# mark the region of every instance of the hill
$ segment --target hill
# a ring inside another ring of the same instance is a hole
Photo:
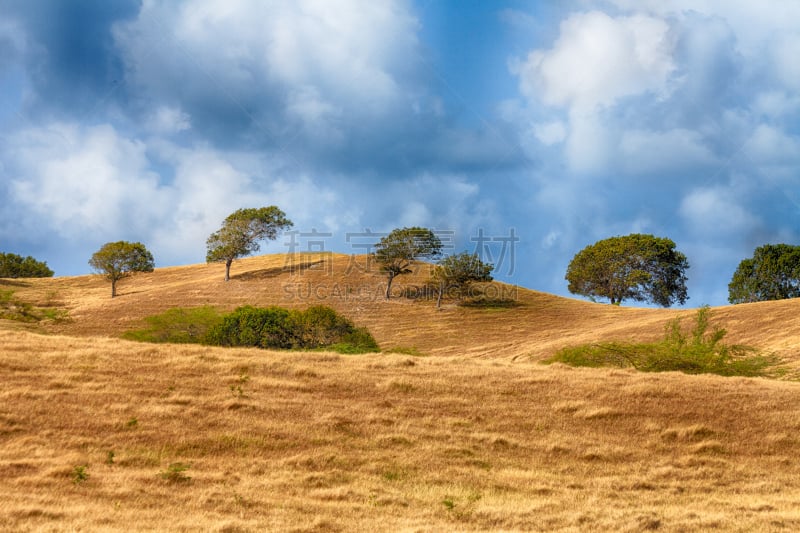
[[[232,282],[224,283],[219,265],[171,267],[124,281],[112,301],[108,284],[95,277],[2,281],[0,288],[36,305],[68,309],[70,322],[29,325],[0,322],[0,529],[17,531],[130,530],[213,531],[581,531],[800,530],[800,386],[797,382],[540,365],[538,361],[563,344],[606,338],[646,339],[659,336],[666,320],[692,311],[616,308],[496,285],[495,293],[515,294],[516,306],[435,308],[433,302],[399,298],[387,302],[379,296],[380,274],[355,269],[346,256],[304,258],[294,273],[284,271],[284,256],[263,256],[235,263]],[[133,343],[115,337],[149,315],[172,307],[210,304],[229,309],[245,303],[302,307],[314,303],[329,304],[372,331],[382,346],[425,356],[388,352],[360,356]],[[798,301],[785,301],[717,308],[714,316],[731,331],[731,339],[778,352],[798,364]],[[402,281],[407,287],[423,282],[422,271]]]
[[[65,308],[71,321],[43,326],[46,332],[70,335],[117,336],[129,329],[142,326],[142,319],[172,307],[210,305],[229,310],[241,305],[303,307],[319,304],[329,305],[370,330],[384,349],[411,348],[427,355],[452,355],[520,359],[545,357],[561,346],[604,339],[651,339],[661,336],[665,322],[677,316],[692,315],[692,311],[618,307],[565,298],[494,282],[486,293],[511,299],[514,306],[462,307],[447,303],[438,311],[432,301],[395,297],[388,301],[384,299],[385,279],[375,266],[368,266],[366,256],[308,254],[301,256],[269,255],[243,259],[234,263],[231,282],[224,283],[220,264],[160,268],[151,274],[137,276],[120,282],[119,296],[111,300],[109,285],[97,275],[0,282],[26,302]],[[754,346],[795,360],[800,358],[800,301],[782,301],[714,308],[714,319],[729,329],[729,341]],[[392,290],[399,294],[405,288],[422,287],[428,275],[428,266],[421,262],[413,275],[398,277]]]

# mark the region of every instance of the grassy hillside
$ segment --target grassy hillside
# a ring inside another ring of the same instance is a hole
[[[98,276],[50,278],[32,280],[0,281],[0,289],[14,290],[17,297],[35,303],[65,308],[72,320],[58,324],[46,323],[41,326],[46,332],[84,336],[117,336],[125,330],[141,326],[143,318],[177,306],[213,305],[227,311],[241,305],[277,305],[302,308],[321,303],[333,307],[361,325],[367,326],[385,350],[393,347],[414,348],[427,355],[454,355],[517,359],[542,359],[563,345],[606,339],[650,339],[660,336],[666,321],[683,314],[691,317],[692,311],[619,307],[568,299],[495,282],[488,293],[515,299],[515,307],[467,308],[446,303],[439,311],[432,302],[399,297],[384,300],[385,279],[374,266],[365,272],[366,256],[315,255],[297,256],[290,264],[284,254],[247,258],[234,263],[231,282],[223,282],[224,266],[216,264],[161,268],[152,273],[120,281],[118,298],[110,299],[110,285]],[[749,344],[794,359],[800,359],[800,301],[782,301],[715,308],[713,316],[729,330],[729,341]],[[421,263],[416,274],[398,277],[393,288],[398,293],[405,287],[422,285],[427,278],[429,266]]]
[[[113,301],[108,284],[94,277],[4,281],[0,286],[34,305],[68,310],[69,322],[0,322],[0,529],[18,531],[130,530],[215,531],[583,531],[796,530],[800,528],[800,383],[783,381],[539,365],[559,346],[601,338],[654,339],[679,311],[621,308],[576,301],[519,289],[516,307],[466,308],[398,298],[387,302],[359,287],[378,287],[381,276],[347,268],[352,258],[335,255],[330,265],[310,256],[295,275],[284,271],[284,256],[264,256],[236,262],[228,284],[219,264],[168,268],[122,282]],[[228,310],[244,303],[303,307],[323,302],[370,329],[384,349],[396,348],[427,357],[388,353],[355,356],[133,343],[115,337],[147,316],[171,307],[212,304]],[[797,366],[800,355],[799,301],[785,301],[714,309],[715,317],[730,330],[730,339],[775,351]],[[318,288],[318,298],[307,298],[308,286]],[[401,281],[420,284],[422,274]]]

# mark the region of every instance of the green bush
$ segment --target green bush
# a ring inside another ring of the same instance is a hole
[[[590,344],[562,349],[544,363],[560,362],[574,366],[599,367],[632,367],[638,370],[648,372],[678,371],[690,374],[708,373],[726,376],[772,376],[781,374],[780,360],[772,355],[762,355],[750,347],[722,343],[727,331],[717,327],[710,329],[710,311],[708,307],[698,309],[694,325],[690,331],[685,331],[679,318],[672,320],[666,325],[663,340],[653,343],[633,343],[617,342]]]
[[[352,322],[337,313],[330,307],[320,305],[310,307],[304,311],[296,311],[292,314],[299,345],[304,348],[316,348],[331,345],[342,341],[344,337],[354,332],[355,328]]]
[[[205,344],[224,346],[247,346],[271,349],[317,349],[326,348],[345,353],[363,353],[380,351],[377,343],[365,328],[357,328],[351,321],[325,306],[316,306],[303,310],[289,310],[278,307],[260,308],[244,306],[223,317],[220,323],[209,329],[204,339]]]
[[[223,317],[220,323],[209,329],[204,339],[205,344],[225,346],[242,346],[266,348],[281,348],[286,349],[295,347],[297,343],[296,331],[290,311],[279,307],[259,308],[251,306],[245,306],[239,308]]]
[[[192,308],[172,308],[160,314],[151,316],[145,319],[149,327],[139,330],[126,332],[121,336],[129,340],[160,343],[202,343],[209,329],[222,322],[222,314],[210,305]]]
[[[363,328],[356,328],[342,336],[340,341],[330,346],[331,350],[344,354],[360,354],[365,353],[380,352],[380,347],[367,329]]]

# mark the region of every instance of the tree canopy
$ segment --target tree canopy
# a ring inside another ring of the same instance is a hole
[[[0,278],[28,278],[51,277],[55,274],[47,265],[46,262],[41,262],[30,256],[23,257],[19,255],[11,253],[0,253]]]
[[[230,280],[230,266],[235,259],[247,256],[256,252],[260,249],[260,241],[277,239],[278,232],[289,228],[294,225],[279,208],[275,206],[256,208],[246,208],[240,209],[231,214],[224,220],[221,228],[210,236],[207,241],[207,262],[224,262],[226,266],[225,281]]]
[[[442,244],[439,238],[429,229],[418,227],[404,227],[392,231],[380,240],[373,255],[380,266],[381,271],[386,273],[388,277],[386,296],[388,300],[391,295],[391,286],[394,278],[398,275],[407,274],[413,272],[410,268],[415,260],[424,259],[435,259],[441,254]]]
[[[792,298],[800,296],[800,246],[784,244],[767,244],[755,249],[753,257],[742,260],[735,272],[729,285],[729,302],[734,304],[741,303]]]
[[[154,260],[152,255],[142,243],[138,242],[117,241],[104,244],[98,251],[94,253],[89,261],[89,265],[112,283],[112,298],[116,296],[116,285],[118,281],[137,272],[152,272],[154,268]]]
[[[476,255],[465,252],[449,256],[441,260],[432,273],[432,278],[438,288],[437,307],[440,306],[444,291],[452,291],[460,296],[473,282],[485,282],[492,281],[491,271],[495,268],[492,264],[485,263]]]
[[[689,266],[686,256],[675,249],[675,244],[672,240],[644,234],[633,234],[626,236],[619,236],[601,240],[585,248],[575,255],[568,267],[565,278],[569,282],[568,291],[591,298],[608,298],[612,304],[618,304],[625,300],[648,302],[667,307],[677,302],[683,304],[688,299],[685,273]]]

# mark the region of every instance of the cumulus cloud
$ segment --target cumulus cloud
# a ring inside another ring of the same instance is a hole
[[[358,129],[366,120],[369,124],[410,111],[412,103],[408,93],[417,90],[414,79],[417,57],[417,22],[404,2],[358,2],[354,0],[334,3],[305,0],[301,2],[188,0],[179,4],[146,2],[134,20],[115,25],[114,36],[124,60],[127,79],[139,93],[155,99],[182,100],[197,127],[241,140],[243,131],[283,148],[301,140],[313,140],[311,147],[342,144],[342,128]]]
[[[703,137],[699,132],[682,128],[677,128],[666,131],[628,130],[622,134],[619,145],[622,165],[627,174],[634,176],[653,174],[663,175],[667,173],[680,175],[687,172],[694,172],[720,163],[708,147],[704,145]]]
[[[191,119],[189,115],[177,107],[162,105],[150,114],[146,122],[149,129],[158,134],[169,134],[176,133],[187,130],[191,128]]]
[[[537,98],[549,105],[571,106],[584,111],[600,106],[613,105],[618,99],[647,92],[660,93],[665,92],[670,74],[675,68],[671,55],[674,44],[669,33],[669,26],[661,19],[639,15],[613,18],[601,11],[573,14],[561,24],[559,37],[550,50],[533,50],[523,62],[514,65],[514,69],[520,77],[521,92],[530,98]]]
[[[566,137],[566,129],[565,124],[561,121],[551,121],[553,122],[542,123],[533,125],[533,132],[536,137],[542,144],[549,145],[556,144],[564,141]]]
[[[22,227],[29,238],[45,238],[53,234],[85,250],[111,240],[140,240],[150,246],[161,265],[203,260],[205,240],[231,211],[241,208],[277,204],[300,226],[339,230],[342,224],[358,224],[358,214],[347,216],[350,202],[330,187],[315,182],[307,176],[287,175],[274,163],[267,163],[259,154],[223,152],[207,146],[182,147],[166,140],[129,138],[109,124],[88,127],[60,122],[19,132],[11,143],[3,147],[4,166],[1,170],[8,180],[7,194],[14,209],[14,223],[18,232]]]
[[[679,208],[679,212],[692,233],[706,235],[716,238],[733,235],[743,237],[748,237],[757,230],[761,223],[758,217],[751,213],[739,203],[728,188],[715,187],[711,188],[700,188],[690,191],[682,201]]]
[[[30,129],[17,133],[6,150],[11,198],[42,223],[36,225],[39,232],[52,231],[70,239],[89,234],[99,239],[107,239],[120,234],[132,235],[147,230],[160,210],[165,209],[165,199],[160,193],[157,176],[149,167],[143,143],[119,136],[113,127],[106,125],[84,128],[74,124],[55,123],[46,127]]]

